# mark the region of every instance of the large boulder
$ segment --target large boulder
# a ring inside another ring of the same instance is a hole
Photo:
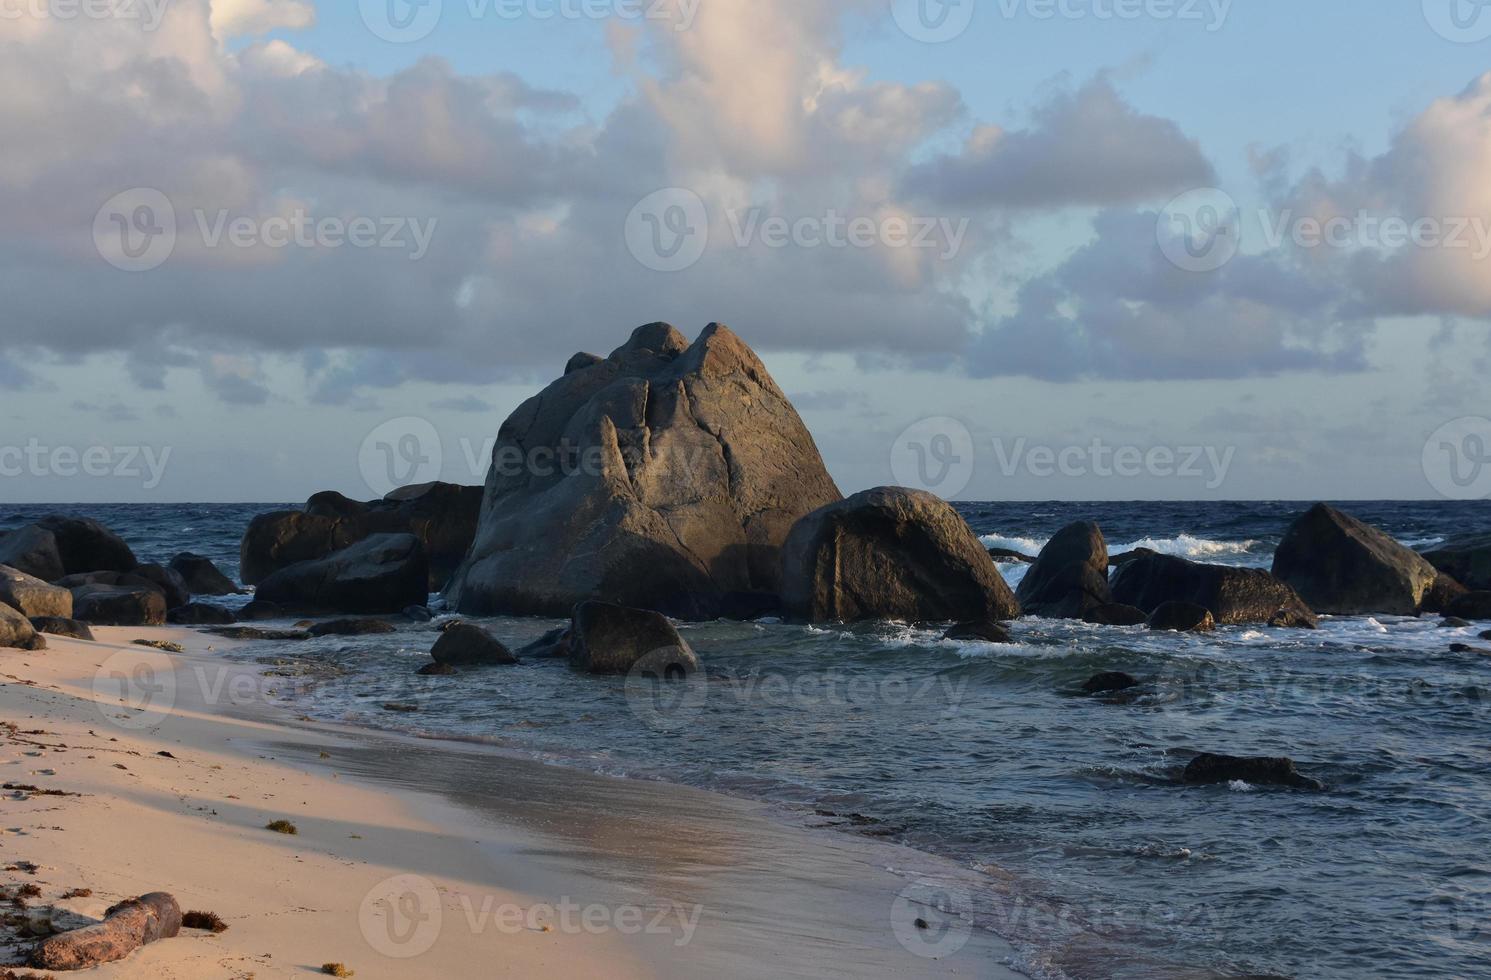
[[[96,625],[133,626],[157,626],[165,624],[167,611],[164,596],[159,590],[143,587],[115,586],[96,584],[83,586],[73,589],[74,617],[80,621]]]
[[[1481,534],[1452,540],[1423,552],[1423,557],[1438,569],[1469,589],[1480,591],[1491,590],[1491,534]]]
[[[183,552],[172,558],[168,567],[177,574],[192,595],[213,597],[237,594],[242,594],[245,590],[240,589],[236,584],[217,568],[211,560],[195,553]]]
[[[806,427],[752,350],[725,327],[712,323],[692,345],[667,323],[641,327],[608,358],[572,361],[568,373],[519,407],[500,428],[486,486],[476,540],[446,593],[456,610],[476,614],[565,615],[580,600],[602,599],[690,618],[715,618],[734,606],[730,597],[770,595],[780,592],[781,546],[799,517],[841,498]]]
[[[66,573],[55,535],[40,527],[32,525],[4,533],[0,537],[0,563],[37,578],[50,582],[63,577]]]
[[[1113,601],[1151,612],[1166,602],[1181,600],[1208,608],[1218,624],[1290,622],[1312,625],[1314,617],[1297,593],[1266,570],[1199,563],[1176,556],[1154,553],[1130,560],[1117,568],[1112,580]]]
[[[472,545],[481,504],[482,488],[440,483],[429,483],[395,489],[381,500],[362,503],[330,490],[311,496],[303,510],[274,512],[254,517],[240,546],[241,575],[246,584],[258,584],[275,572],[301,561],[320,559],[376,534],[412,534],[421,540],[430,566],[427,592],[442,590]]]
[[[1315,505],[1291,525],[1276,552],[1272,573],[1294,589],[1309,607],[1320,613],[1343,615],[1374,614],[1419,615],[1439,573],[1427,560],[1377,529],[1324,503]]]
[[[469,623],[457,622],[449,625],[442,633],[431,650],[431,657],[437,663],[453,666],[512,665],[519,662],[506,646],[482,628]]]
[[[39,649],[45,646],[44,640],[38,645],[38,635],[28,618],[8,605],[0,603],[0,648]]]
[[[87,625],[68,618],[42,616],[29,618],[31,623],[36,632],[68,638],[90,641],[95,639],[93,634]]]
[[[169,610],[167,616],[168,622],[175,625],[196,626],[211,626],[230,625],[237,622],[237,618],[232,611],[220,606],[203,603],[189,603]]]
[[[1475,591],[1466,593],[1452,602],[1444,611],[1450,615],[1466,620],[1491,620],[1491,591]],[[0,594],[2,600],[4,594]]]
[[[138,562],[129,545],[115,533],[97,521],[87,518],[52,515],[38,522],[38,526],[54,536],[64,569],[63,575],[100,571],[128,572],[136,569]]]
[[[55,584],[61,587],[74,590],[87,585],[99,585],[135,589],[149,589],[160,593],[168,610],[190,602],[190,594],[177,574],[159,565],[141,565],[131,572],[103,571],[75,574],[58,579]]]
[[[1162,604],[1152,612],[1147,622],[1149,629],[1157,631],[1190,632],[1209,632],[1215,629],[1215,620],[1209,609],[1198,604],[1181,601],[1170,601]]]
[[[68,589],[52,585],[40,579],[8,566],[0,565],[0,601],[20,612],[28,618],[50,616],[69,618],[73,615],[73,597]]]
[[[925,491],[891,487],[870,490],[812,512],[796,524],[783,549],[782,598],[790,616],[812,622],[879,620],[934,621],[1010,620],[1020,616],[1020,605],[967,523],[948,503]]]
[[[698,669],[699,663],[696,654],[665,616],[653,611],[629,608],[609,603],[585,601],[575,607],[569,632],[568,651],[571,668],[593,674],[628,674],[640,664],[657,676],[687,675]]]
[[[182,576],[170,568],[153,563],[138,565],[130,574],[155,584],[162,592],[170,609],[187,604],[191,598],[191,593]]]
[[[370,537],[321,559],[301,562],[272,574],[257,587],[256,599],[301,612],[357,613],[362,614],[396,613],[408,606],[428,602],[428,564],[421,541],[411,534],[387,534]]]
[[[1096,523],[1078,521],[1063,528],[1049,541],[1019,584],[1016,594],[1024,614],[1053,618],[1083,618],[1090,610],[1113,601],[1108,582],[1109,558],[1103,533]]]

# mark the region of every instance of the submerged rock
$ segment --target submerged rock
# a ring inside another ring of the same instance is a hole
[[[1020,605],[964,519],[944,500],[923,491],[891,487],[866,491],[815,511],[797,523],[783,548],[782,598],[785,610],[793,617],[811,622],[880,620],[931,621],[1011,620],[1019,617]]]
[[[190,552],[183,552],[172,558],[168,567],[178,574],[191,594],[212,597],[239,594],[243,594],[246,590],[240,589],[236,584],[217,568],[210,559]]]
[[[605,360],[572,362],[569,372],[514,411],[499,431],[474,545],[446,592],[453,609],[470,614],[569,615],[575,603],[593,599],[652,609],[689,619],[711,619],[724,613],[727,595],[778,594],[781,580],[781,547],[798,518],[840,497],[804,424],[754,352],[724,325],[710,324],[692,345],[671,325],[655,323],[640,328]]]
[[[1024,614],[1052,618],[1083,618],[1089,610],[1111,603],[1113,599],[1108,582],[1109,561],[1105,539],[1097,523],[1077,522],[1064,527],[1053,536],[1019,584],[1016,595]]]
[[[459,673],[458,669],[452,665],[447,663],[431,662],[420,667],[416,673],[422,676],[451,676]]]
[[[569,663],[574,669],[593,674],[627,674],[644,662],[657,664],[659,669],[654,672],[664,676],[685,676],[697,670],[700,664],[695,653],[665,616],[656,612],[588,600],[576,605],[569,633]]]
[[[1122,672],[1104,672],[1094,676],[1083,684],[1082,689],[1084,693],[1090,694],[1110,693],[1129,689],[1137,686],[1141,683],[1129,674]]]
[[[47,582],[8,566],[0,565],[0,601],[30,618],[49,616],[69,618],[73,615],[73,599],[71,591],[65,588],[52,585]]]
[[[519,662],[506,646],[482,628],[469,623],[458,622],[447,625],[430,652],[434,662],[455,666],[482,665],[512,665]]]
[[[970,621],[955,625],[944,634],[944,639],[963,641],[977,641],[1001,644],[1011,643],[1012,639],[1006,628],[1000,624],[990,621]]]
[[[1083,621],[1095,625],[1120,626],[1124,627],[1142,625],[1148,621],[1149,614],[1137,607],[1118,603],[1108,603],[1088,609],[1082,617]]]
[[[358,636],[396,633],[397,629],[394,625],[383,620],[366,618],[338,619],[312,625],[305,630],[311,637],[338,636]]]
[[[229,639],[244,641],[297,641],[309,639],[309,634],[299,630],[270,630],[248,626],[225,626],[206,630],[206,632]]]
[[[1112,579],[1113,601],[1152,611],[1168,601],[1180,601],[1202,606],[1211,611],[1216,622],[1221,624],[1266,623],[1314,628],[1318,625],[1312,612],[1294,590],[1267,571],[1261,569],[1198,563],[1176,556],[1157,553],[1134,558],[1117,569]]]
[[[1426,596],[1440,573],[1426,560],[1381,531],[1324,503],[1316,505],[1292,524],[1277,549],[1272,573],[1293,588],[1313,611],[1335,615],[1390,614],[1416,616],[1423,610]]]
[[[322,559],[302,562],[274,573],[259,585],[256,594],[262,600],[295,610],[369,614],[397,612],[411,605],[421,604],[428,598],[428,565],[420,539],[410,534],[388,534],[373,536]]]
[[[1154,610],[1147,622],[1149,629],[1159,631],[1192,632],[1208,632],[1215,629],[1215,620],[1210,610],[1196,603],[1173,601],[1164,603]]]
[[[1321,790],[1325,788],[1321,782],[1298,772],[1295,762],[1288,758],[1252,758],[1204,753],[1195,757],[1186,767],[1182,776],[1184,782],[1192,784],[1214,784],[1240,781],[1255,785],[1277,785],[1310,790]]]

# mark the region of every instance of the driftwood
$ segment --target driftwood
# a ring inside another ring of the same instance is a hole
[[[120,903],[108,909],[102,922],[63,933],[41,942],[32,953],[31,965],[37,968],[64,971],[83,969],[125,958],[137,948],[160,939],[175,937],[182,926],[182,914],[178,903],[169,893],[155,892]]]

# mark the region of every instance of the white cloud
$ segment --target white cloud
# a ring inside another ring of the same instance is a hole
[[[278,29],[298,30],[312,27],[316,22],[316,11],[313,3],[302,0],[211,0],[211,25],[214,36],[220,40],[246,35],[259,36]]]

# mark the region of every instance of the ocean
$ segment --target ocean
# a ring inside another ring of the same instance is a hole
[[[1014,625],[1012,646],[941,640],[941,631],[896,624],[822,628],[763,621],[682,626],[707,668],[703,676],[659,695],[620,680],[579,677],[552,661],[431,679],[414,675],[433,642],[430,625],[403,625],[397,634],[251,646],[236,656],[279,660],[277,698],[316,719],[472,741],[555,765],[638,779],[676,782],[766,802],[787,819],[908,845],[961,872],[940,884],[955,912],[1016,942],[1022,970],[1040,977],[1167,976],[1484,977],[1491,962],[1491,658],[1447,652],[1453,641],[1491,647],[1475,629],[1439,628],[1436,617],[1327,617],[1318,632],[1239,626],[1196,637],[1026,618]],[[986,544],[1034,553],[1063,524],[1085,518],[1101,524],[1112,554],[1140,546],[1211,562],[1266,567],[1288,522],[1308,505],[1290,502],[997,503],[957,505]],[[236,577],[238,540],[252,515],[287,505],[0,505],[0,527],[16,526],[53,511],[91,515],[123,534],[144,561],[196,550]],[[1339,506],[1415,547],[1491,528],[1486,502],[1346,502]],[[1289,756],[1328,787],[1318,794],[1246,785],[1182,786],[1175,777],[1194,752]],[[1145,682],[1131,698],[1083,698],[1076,690],[1092,673],[1123,669]],[[547,620],[489,619],[484,625],[516,647],[558,624]],[[415,714],[389,714],[387,702],[417,704]],[[1000,565],[1013,586],[1024,566]]]

